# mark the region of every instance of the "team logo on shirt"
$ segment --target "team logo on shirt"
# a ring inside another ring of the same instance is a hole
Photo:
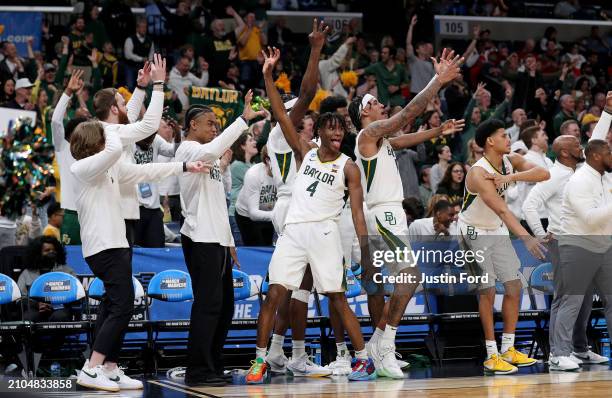
[[[221,176],[221,172],[219,167],[216,163],[212,169],[211,169],[209,174],[211,179],[216,181],[220,182],[222,181]]]

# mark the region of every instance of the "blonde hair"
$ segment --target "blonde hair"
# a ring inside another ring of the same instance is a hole
[[[104,129],[101,123],[97,121],[87,121],[79,124],[75,129],[70,138],[70,150],[73,157],[77,160],[83,159],[93,155],[99,152],[104,148],[105,142]]]
[[[434,209],[435,205],[439,202],[443,200],[444,200],[450,203],[451,202],[449,198],[446,194],[434,194],[430,199],[428,204],[427,206],[427,210],[425,216],[425,218],[433,217]]]

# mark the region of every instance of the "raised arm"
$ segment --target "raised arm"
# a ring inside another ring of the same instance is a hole
[[[309,40],[311,48],[308,64],[302,80],[299,96],[289,115],[291,121],[295,126],[299,125],[315,95],[317,90],[317,86],[319,79],[319,70],[318,68],[321,50],[325,42],[329,29],[322,21],[319,25],[317,19],[313,19],[313,24],[312,31],[309,35]]]
[[[473,29],[473,38],[465,52],[464,51],[463,57],[464,59],[468,59],[474,51],[476,49],[476,45],[480,34],[480,27],[479,25],[475,25]]]
[[[243,29],[245,25],[244,21],[240,15],[236,12],[232,6],[227,6],[225,9],[226,13],[233,18],[236,25],[234,29],[234,33],[237,38],[239,34]]]
[[[599,120],[594,129],[591,138],[588,140],[598,139],[606,141],[606,137],[609,131],[612,120],[612,91],[608,91],[606,98],[606,104]]]
[[[412,147],[436,137],[451,135],[462,130],[465,125],[464,119],[458,120],[451,119],[446,121],[439,127],[432,129],[409,134],[405,134],[398,137],[394,137],[389,139],[390,144],[395,150]]]
[[[284,136],[287,142],[295,154],[297,163],[301,163],[303,157],[311,148],[309,144],[299,136],[294,124],[287,113],[277,89],[274,84],[272,73],[273,68],[280,57],[280,51],[276,48],[272,49],[268,48],[268,53],[262,51],[265,59],[263,70],[264,78],[267,94],[270,100],[273,115],[280,125]]]
[[[416,14],[412,16],[406,39],[406,46],[407,56],[412,57],[416,56],[415,55],[414,48],[412,44],[413,38],[413,29],[417,22],[417,18]]]
[[[105,146],[103,150],[91,156],[76,161],[71,167],[72,173],[80,180],[87,183],[91,182],[108,171],[121,157],[122,153],[122,145],[117,133],[110,131],[104,131],[105,139]]]
[[[144,64],[143,68],[138,71],[137,80],[137,84],[131,97],[126,106],[128,119],[132,123],[136,122],[139,118],[141,109],[143,105],[146,94],[145,90],[142,87],[146,88],[149,84],[151,80],[151,63],[147,60]]]
[[[436,74],[425,88],[407,105],[399,112],[388,119],[376,121],[368,125],[364,130],[362,136],[369,137],[375,141],[389,134],[396,132],[406,125],[413,123],[416,118],[421,115],[426,108],[431,99],[436,95],[443,85],[457,78],[460,72],[459,67],[464,59],[458,56],[453,58],[454,51],[447,52],[446,47],[443,51],[440,63],[434,58],[432,58]]]
[[[73,94],[81,89],[84,83],[81,78],[84,72],[77,68],[72,75],[68,83],[53,112],[51,123],[51,127],[54,147],[57,152],[64,150],[66,144],[68,143],[65,136],[65,131],[63,121],[68,105]]]

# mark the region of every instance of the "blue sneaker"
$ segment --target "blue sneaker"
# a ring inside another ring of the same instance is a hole
[[[354,365],[352,369],[352,373],[347,378],[352,381],[364,381],[373,380],[377,378],[375,368],[372,360],[369,358],[366,360],[356,360]]]

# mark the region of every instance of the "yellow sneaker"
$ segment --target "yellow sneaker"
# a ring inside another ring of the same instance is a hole
[[[505,375],[512,374],[518,372],[518,368],[505,361],[504,359],[497,354],[494,354],[488,359],[484,361],[485,372],[494,374]]]
[[[510,347],[506,352],[501,355],[502,359],[507,362],[518,367],[522,367],[531,366],[535,364],[537,360],[529,357],[525,354],[515,349],[514,347]]]

